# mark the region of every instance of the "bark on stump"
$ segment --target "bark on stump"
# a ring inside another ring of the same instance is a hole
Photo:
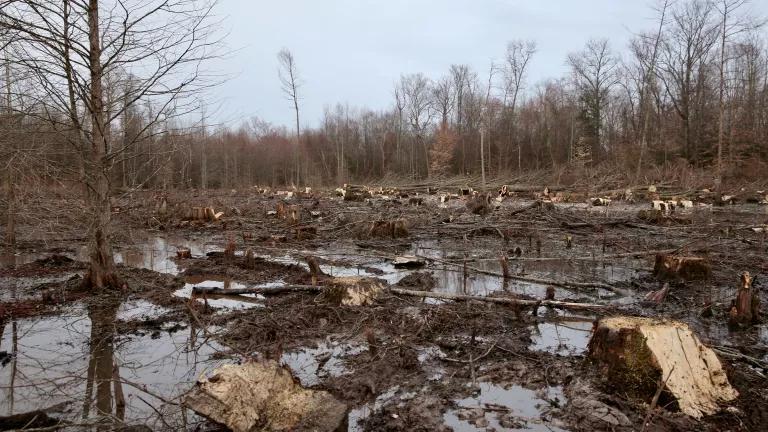
[[[757,290],[752,287],[752,278],[748,272],[744,272],[741,276],[741,285],[737,293],[736,297],[732,303],[729,313],[729,325],[736,327],[747,327],[753,325],[758,321],[759,315],[760,302]]]
[[[406,221],[402,219],[393,220],[375,221],[371,224],[367,234],[368,238],[401,238],[408,237],[409,233],[407,228]]]
[[[658,254],[655,259],[654,276],[660,279],[674,279],[693,280],[708,279],[711,273],[711,266],[708,260],[702,257],[684,257],[662,254]]]
[[[721,403],[728,402],[738,397],[737,391],[731,387],[719,359],[712,350],[703,345],[687,325],[677,322],[635,317],[613,317],[603,319],[598,322],[589,345],[589,356],[601,364],[608,378],[616,388],[627,394],[650,401],[657,389],[660,381],[665,382],[665,396],[675,401],[680,411],[695,418],[719,412]]]

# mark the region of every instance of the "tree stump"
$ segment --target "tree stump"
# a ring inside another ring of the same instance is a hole
[[[664,382],[663,395],[664,399],[674,403],[684,413],[695,418],[713,414],[720,410],[720,404],[734,400],[739,394],[731,387],[719,359],[712,350],[702,344],[686,324],[678,322],[636,317],[612,317],[600,320],[596,325],[589,347],[589,354],[591,358],[601,364],[608,380],[623,393],[649,401],[653,398],[660,382]]]
[[[741,276],[741,285],[734,300],[731,305],[729,313],[729,325],[736,327],[745,327],[753,325],[757,322],[759,315],[760,302],[757,290],[752,287],[752,278],[748,272],[744,272]]]
[[[711,273],[711,266],[708,260],[702,257],[683,257],[664,254],[657,254],[654,269],[654,276],[660,279],[674,279],[693,280],[708,279]]]
[[[217,422],[225,425],[235,432],[246,432],[254,430],[262,430],[267,424],[269,430],[276,431],[310,430],[331,432],[342,427],[347,414],[347,406],[325,391],[306,389],[297,384],[290,372],[276,362],[271,360],[248,362],[242,365],[225,365],[215,370],[210,378],[202,378],[186,397],[184,403],[194,411]]]

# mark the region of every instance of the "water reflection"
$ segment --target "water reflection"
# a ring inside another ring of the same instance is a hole
[[[192,256],[197,257],[205,256],[209,252],[216,249],[205,241],[200,239],[190,239],[174,236],[155,236],[131,246],[118,250],[114,252],[114,259],[116,263],[132,267],[148,269],[163,273],[177,275],[181,270],[175,260],[177,250],[182,247],[190,249]],[[51,255],[51,253],[33,252],[15,254],[7,253],[0,253],[0,267],[17,267]],[[88,249],[86,245],[76,247],[75,251],[62,254],[79,261],[88,261]]]
[[[116,298],[88,306],[88,315],[91,321],[90,344],[90,353],[87,374],[82,419],[88,419],[92,405],[95,405],[96,413],[100,417],[112,417],[114,412],[114,418],[121,422],[125,421],[125,400],[121,382],[119,365],[115,361],[114,355],[115,343],[115,323],[120,302]],[[96,388],[95,404],[93,398],[93,388]]]
[[[204,369],[216,367],[222,361],[214,361],[211,356],[221,348],[208,341],[200,329],[190,327],[188,332],[149,332],[145,335],[127,336],[118,332],[116,320],[121,302],[102,300],[98,303],[76,308],[60,316],[19,320],[1,326],[0,351],[9,351],[8,363],[0,362],[0,414],[16,414],[63,404],[67,407],[65,419],[77,423],[103,421],[111,423],[144,424],[155,430],[182,430],[186,415],[177,405],[179,395],[186,391]]]
[[[564,430],[554,425],[552,420],[547,414],[552,403],[562,405],[566,400],[561,387],[550,387],[537,391],[518,386],[505,387],[482,381],[479,385],[479,391],[477,395],[455,401],[459,408],[447,411],[443,417],[445,424],[455,431],[514,430],[549,431],[562,431]]]

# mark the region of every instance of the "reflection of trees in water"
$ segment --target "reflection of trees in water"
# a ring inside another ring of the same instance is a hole
[[[18,325],[16,320],[11,320],[11,347],[4,347],[0,345],[0,352],[5,351],[2,367],[6,366],[5,361],[10,362],[10,375],[7,398],[8,404],[8,415],[13,414],[15,393],[14,391],[17,372],[18,344]],[[1,345],[4,336],[6,323],[5,321],[0,321],[0,343]]]
[[[125,417],[125,400],[120,379],[119,368],[115,358],[115,346],[117,313],[120,303],[119,299],[111,298],[89,305],[88,310],[88,315],[91,322],[90,349],[90,355],[87,375],[85,397],[83,408],[83,419],[88,418],[95,403],[96,415],[110,418],[122,422]],[[95,402],[93,398],[95,387]]]

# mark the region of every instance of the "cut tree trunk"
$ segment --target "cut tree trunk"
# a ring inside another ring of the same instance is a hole
[[[678,322],[636,317],[612,317],[600,320],[596,325],[589,346],[589,356],[600,363],[606,373],[607,380],[621,393],[651,401],[658,388],[660,382],[664,382],[664,397],[675,403],[682,412],[695,418],[713,414],[720,410],[720,404],[734,400],[739,394],[731,387],[719,359],[711,349],[703,345],[686,324]]]
[[[752,278],[748,272],[744,272],[741,277],[741,286],[738,291],[735,299],[732,303],[729,313],[729,325],[739,327],[745,327],[753,325],[758,321],[760,302],[757,290],[752,287]]]
[[[662,254],[657,254],[654,269],[654,276],[660,279],[678,279],[689,280],[708,279],[711,273],[711,266],[708,260],[702,257],[684,257]]]
[[[306,389],[297,384],[290,372],[273,360],[251,362],[241,365],[225,365],[215,370],[210,378],[202,378],[185,398],[184,404],[196,412],[228,427],[235,432],[247,432],[255,430],[290,431],[295,430],[329,432],[342,429],[347,413],[347,406],[325,391]]]

